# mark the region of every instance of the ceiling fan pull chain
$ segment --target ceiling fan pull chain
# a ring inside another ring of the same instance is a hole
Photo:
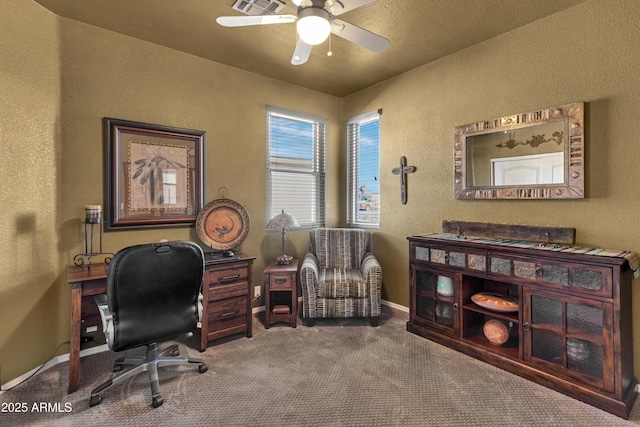
[[[329,49],[327,53],[327,56],[331,57],[333,53],[332,51],[331,44],[331,40],[332,38],[330,33],[328,38],[329,42]]]

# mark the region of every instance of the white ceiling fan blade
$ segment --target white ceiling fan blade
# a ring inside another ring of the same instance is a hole
[[[375,2],[377,0],[331,0],[327,2],[328,10],[334,15],[339,15],[367,4]]]
[[[295,22],[297,18],[295,15],[258,15],[254,16],[224,16],[216,18],[216,22],[221,25],[227,27],[237,27],[259,25],[287,23]]]
[[[308,58],[309,58],[312,47],[313,46],[306,43],[301,39],[298,39],[291,61],[291,64],[296,65],[301,65],[307,62]]]
[[[389,40],[383,37],[364,29],[336,18],[331,21],[331,32],[353,43],[377,53],[385,51],[389,46]]]

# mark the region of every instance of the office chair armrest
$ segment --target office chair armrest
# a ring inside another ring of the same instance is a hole
[[[113,315],[110,311],[108,307],[107,298],[107,294],[100,294],[94,296],[94,300],[100,313],[102,322],[102,329],[105,336],[106,341],[109,347],[112,348],[113,341],[114,337],[113,328]]]

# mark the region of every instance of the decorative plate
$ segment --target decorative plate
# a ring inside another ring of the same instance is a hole
[[[489,292],[481,292],[472,296],[471,299],[474,303],[481,307],[496,311],[505,312],[515,312],[519,310],[518,301],[515,297]]]
[[[235,201],[228,199],[216,199],[206,205],[198,214],[196,220],[196,231],[199,238],[208,246],[215,250],[228,250],[237,247],[244,241],[248,234],[250,227],[250,219],[248,214],[244,207]]]

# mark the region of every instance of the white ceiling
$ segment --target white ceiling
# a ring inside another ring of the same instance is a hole
[[[341,15],[341,19],[378,34],[390,40],[390,47],[384,53],[373,53],[335,36],[331,37],[333,56],[327,56],[328,42],[313,48],[308,63],[295,67],[289,63],[296,41],[295,24],[285,24],[232,28],[221,27],[215,20],[218,16],[241,15],[231,8],[236,0],[101,0],[97,1],[59,0],[34,0],[58,15],[239,68],[336,96],[345,96],[425,64],[581,3],[586,0],[379,0]],[[296,9],[290,0],[283,0],[286,4],[280,14],[295,14]]]

